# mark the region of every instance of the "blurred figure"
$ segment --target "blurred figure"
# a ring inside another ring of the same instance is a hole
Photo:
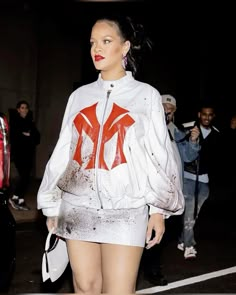
[[[236,129],[236,114],[232,116],[230,123],[230,127],[233,131],[234,133]]]
[[[222,152],[221,163],[221,167],[224,172],[222,176],[223,181],[223,185],[230,189],[231,194],[234,195],[236,192],[236,186],[235,182],[236,176],[236,114],[235,114],[231,116],[229,124],[223,131],[222,129],[222,138],[221,142],[222,142],[221,146]]]
[[[9,200],[10,205],[17,210],[29,210],[29,208],[25,202],[25,196],[30,182],[30,178],[32,170],[34,163],[36,146],[40,143],[40,133],[36,127],[32,117],[32,113],[29,108],[29,105],[27,101],[22,100],[17,103],[16,107],[16,111],[10,114],[10,134],[11,154],[11,158],[14,163],[18,173],[18,179],[16,185],[14,189],[13,196]]]
[[[201,148],[197,159],[190,163],[184,163],[184,180],[183,191],[185,199],[185,210],[183,216],[183,224],[182,231],[177,248],[182,251],[184,251],[184,259],[196,258],[197,252],[196,247],[196,242],[194,236],[194,226],[202,206],[209,196],[209,183],[215,179],[215,174],[218,169],[216,169],[219,156],[218,149],[220,145],[220,133],[213,125],[213,121],[215,117],[215,111],[213,106],[210,103],[206,102],[200,107],[198,114],[198,120],[183,125],[187,128],[192,128],[197,125],[200,130],[200,144]]]
[[[182,187],[183,185],[183,178],[184,172],[183,168],[184,166],[184,162],[191,162],[197,158],[200,147],[198,139],[200,134],[200,129],[196,126],[194,126],[188,130],[186,135],[186,130],[181,126],[177,126],[174,122],[174,116],[177,109],[176,103],[176,99],[171,95],[167,94],[162,96],[162,102],[165,113],[166,118],[166,122],[169,134],[174,152],[175,157],[181,177]]]
[[[9,126],[8,121],[6,117],[3,113],[0,113],[0,191],[5,193],[9,188],[10,183],[9,179],[10,173],[10,158],[9,137]]]
[[[16,255],[15,246],[15,221],[13,216],[8,206],[8,195],[10,183],[9,179],[10,173],[10,158],[9,135],[9,128],[8,121],[6,117],[3,113],[0,113],[0,229],[2,238],[0,245],[0,293],[7,293],[10,285],[12,276],[15,268],[15,259]]]

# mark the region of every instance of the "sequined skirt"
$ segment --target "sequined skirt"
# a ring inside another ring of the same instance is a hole
[[[102,243],[107,243],[124,245],[144,247],[145,245],[146,234],[148,218],[148,206],[141,207],[136,209],[96,209],[76,206],[63,199],[61,204],[58,222],[57,234],[65,239],[69,239],[93,242]]]

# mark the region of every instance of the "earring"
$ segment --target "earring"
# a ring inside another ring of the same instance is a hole
[[[125,70],[126,69],[127,63],[127,56],[125,55],[123,55],[122,60],[122,66]]]

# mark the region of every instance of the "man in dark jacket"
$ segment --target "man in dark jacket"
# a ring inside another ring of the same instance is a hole
[[[204,102],[198,113],[198,120],[187,124],[184,126],[197,125],[200,130],[200,134],[199,141],[201,147],[198,158],[190,163],[185,163],[184,168],[184,182],[183,191],[185,199],[185,210],[183,216],[183,226],[182,231],[177,248],[184,252],[184,259],[196,258],[197,252],[195,247],[196,243],[194,236],[194,226],[202,206],[209,196],[209,184],[214,181],[219,154],[220,138],[220,133],[213,125],[213,121],[215,117],[214,107],[208,102]]]

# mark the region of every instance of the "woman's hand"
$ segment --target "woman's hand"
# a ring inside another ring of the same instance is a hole
[[[58,217],[56,216],[54,217],[47,217],[46,224],[49,232],[52,228],[54,228],[54,232],[56,230],[58,221]]]
[[[160,243],[161,240],[165,231],[165,220],[163,215],[158,213],[155,213],[151,215],[149,219],[146,237],[146,245],[147,243],[146,249],[149,249],[155,245]],[[154,229],[155,235],[152,240],[151,238],[153,231]]]

